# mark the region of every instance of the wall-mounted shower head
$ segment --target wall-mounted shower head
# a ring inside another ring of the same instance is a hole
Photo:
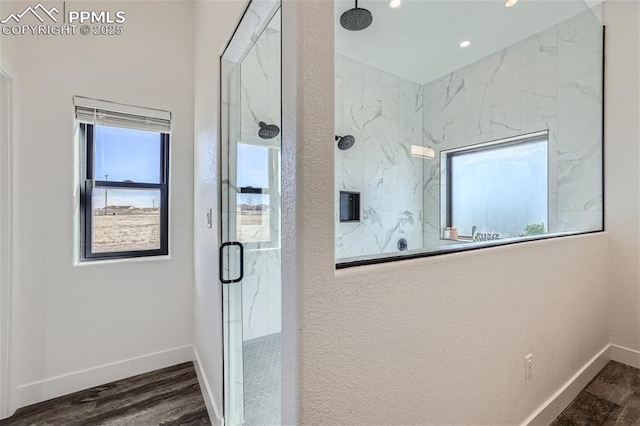
[[[259,137],[263,139],[271,139],[276,137],[280,134],[280,129],[277,125],[273,124],[267,124],[263,122],[259,122],[260,129],[258,133]]]
[[[346,11],[341,15],[340,22],[341,26],[346,29],[350,31],[360,31],[370,26],[373,20],[373,17],[370,11],[366,9],[358,7],[358,0],[355,0],[355,7]]]
[[[347,150],[351,148],[355,143],[355,137],[351,135],[339,136],[335,135],[335,139],[338,143],[337,145],[340,150]]]

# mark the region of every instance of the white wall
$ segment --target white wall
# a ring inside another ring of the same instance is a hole
[[[8,397],[10,390],[9,380],[10,372],[11,304],[12,294],[12,231],[13,227],[12,218],[12,161],[11,157],[13,141],[11,130],[13,126],[12,119],[13,109],[13,103],[11,94],[13,90],[13,84],[11,79],[5,72],[0,70],[0,200],[3,200],[0,204],[0,418],[7,416]]]
[[[15,38],[0,36],[0,66],[13,76],[14,80],[16,78],[17,56],[17,47]],[[3,19],[6,14],[11,12],[12,2],[2,1],[0,4],[0,13]]]
[[[282,260],[296,260],[284,275],[283,293],[295,288],[296,301],[284,297],[284,364],[297,373],[295,377],[284,376],[285,393],[298,381],[299,389],[294,407],[286,406],[285,420],[304,423],[333,424],[427,424],[519,424],[608,343],[608,279],[607,234],[570,237],[438,257],[334,271],[333,221],[333,146],[325,142],[332,138],[333,102],[333,2],[310,1],[297,3],[293,11],[284,13],[283,34],[294,30],[298,44],[285,49],[285,64],[298,66],[289,70],[283,79],[298,90],[285,101],[284,182],[296,181],[294,189],[283,191],[284,217],[293,221],[296,235],[286,233]],[[524,356],[533,352],[535,366],[534,377],[524,382]],[[287,319],[297,319],[296,323],[289,325]],[[289,121],[297,111],[297,119]]]
[[[610,1],[605,3],[604,20],[606,27],[605,50],[605,92],[605,153],[606,165],[605,169],[606,229],[611,236],[608,255],[611,263],[609,278],[611,289],[610,339],[613,344],[640,351],[640,276],[639,257],[640,176],[639,159],[640,127],[638,118],[640,114],[639,58],[640,54],[640,7],[636,1]],[[636,366],[640,366],[640,353],[636,358]]]
[[[13,176],[15,172],[13,165],[18,153],[18,130],[16,125],[18,117],[18,92],[19,76],[17,70],[17,52],[15,40],[0,36],[0,72],[4,73],[5,79],[4,84],[0,89],[0,181],[0,264],[0,419],[8,416],[12,403],[15,371],[12,367],[11,339],[13,332],[13,323],[11,319],[11,313],[13,302],[13,282],[15,259],[13,235],[17,217],[14,213],[14,205],[13,201],[17,196],[17,189],[13,187]],[[0,2],[0,17],[6,12],[6,6]]]
[[[210,416],[220,418],[222,414],[222,390],[223,365],[221,298],[222,293],[218,277],[218,241],[219,237],[218,194],[219,181],[218,174],[219,97],[219,56],[230,37],[246,6],[245,0],[231,1],[195,1],[195,101],[194,192],[195,196],[194,219],[195,250],[194,254],[196,283],[194,312],[195,318],[195,346],[199,361],[200,372],[205,376],[206,388],[205,400],[208,405]],[[207,229],[206,214],[211,208],[213,212],[213,229]]]
[[[20,160],[17,164],[17,185],[21,193],[17,207],[21,225],[15,230],[19,246],[14,319],[17,325],[15,340],[18,405],[23,405],[108,381],[191,359],[193,335],[193,92],[193,4],[188,2],[91,2],[66,2],[67,10],[125,10],[127,17],[123,36],[23,36],[17,42],[20,79]],[[171,144],[170,219],[170,258],[74,265],[74,205],[73,94],[165,110],[173,112],[173,127]],[[7,4],[6,9],[20,9],[24,3]]]

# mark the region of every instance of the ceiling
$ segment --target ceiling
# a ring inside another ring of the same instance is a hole
[[[505,0],[480,0],[472,1],[450,0],[445,1],[417,0],[402,0],[401,6],[396,9],[389,7],[387,0],[359,0],[359,7],[369,9],[373,15],[373,24],[366,29],[358,32],[347,31],[339,25],[340,15],[346,10],[355,6],[353,1],[337,0],[335,13],[336,25],[336,52],[417,83],[425,84],[476,61],[588,9],[589,5],[583,0],[557,0],[551,1],[521,0],[513,7],[505,8]],[[464,40],[472,41],[468,48],[460,48],[459,43]]]

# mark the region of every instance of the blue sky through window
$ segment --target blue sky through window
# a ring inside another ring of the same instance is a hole
[[[161,142],[160,133],[105,126],[95,126],[95,171],[94,176],[96,180],[123,181],[127,180],[144,183],[160,183],[160,158]]]
[[[94,174],[95,180],[123,181],[127,180],[140,183],[160,183],[161,179],[161,140],[160,133],[122,128],[97,125],[95,129],[95,153]],[[110,189],[105,200],[103,189],[95,188],[94,193],[94,207],[104,207],[105,201],[111,206],[134,206],[140,208],[159,207],[160,195],[158,190],[122,190]]]

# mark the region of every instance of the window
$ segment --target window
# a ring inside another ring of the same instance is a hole
[[[168,189],[169,167],[169,131],[162,131],[143,117],[129,116],[109,112],[93,111],[93,117],[77,108],[77,117],[83,121],[94,121],[80,123],[83,159],[81,170],[80,212],[80,255],[82,260],[127,258],[168,254]]]
[[[532,135],[444,152],[443,164],[446,164],[446,228],[455,229],[456,239],[478,241],[485,241],[544,234],[548,233],[548,137],[546,133]],[[449,234],[442,237],[452,239]]]
[[[278,165],[277,148],[238,142],[237,177],[238,192],[236,198],[237,219],[236,230],[237,240],[245,244],[253,244],[262,247],[272,247],[278,245],[279,225],[279,216],[277,210],[279,201],[273,197],[278,197],[277,183],[279,179],[277,175]]]

